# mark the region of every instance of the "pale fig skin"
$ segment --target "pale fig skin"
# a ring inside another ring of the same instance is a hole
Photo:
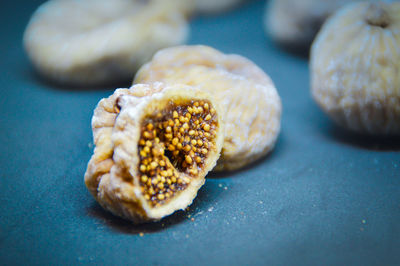
[[[264,29],[276,42],[287,48],[295,50],[308,50],[315,36],[326,19],[340,7],[347,3],[353,2],[356,0],[271,0],[267,2],[264,18]]]
[[[282,108],[280,98],[276,89],[270,77],[251,61],[239,55],[231,54],[224,54],[210,47],[202,45],[187,45],[168,48],[161,50],[154,55],[153,60],[142,66],[136,75],[134,83],[151,83],[155,81],[160,81],[172,84],[185,84],[197,87],[212,94],[221,104],[224,112],[223,119],[225,123],[225,139],[220,160],[214,170],[218,171],[239,169],[254,162],[273,150],[280,131],[280,123]]]
[[[61,0],[51,0],[41,5],[32,16],[25,31],[23,42],[26,53],[36,70],[42,77],[62,85],[83,86],[99,86],[129,81],[136,70],[152,56],[159,49],[184,43],[187,38],[189,30],[184,14],[184,6],[180,0],[151,0],[147,1],[135,0],[83,0],[79,1]]]
[[[351,4],[341,9],[326,22],[322,28],[312,46],[310,59],[311,81],[311,94],[320,107],[339,125],[349,130],[363,134],[372,135],[400,135],[400,2],[374,4],[364,3]]]
[[[221,112],[219,105],[214,101],[211,95],[188,86],[181,85],[167,86],[161,83],[156,83],[151,85],[137,84],[128,89],[118,89],[109,97],[100,101],[94,112],[92,123],[93,135],[95,147],[94,153],[89,162],[85,176],[85,183],[88,189],[102,207],[116,215],[136,223],[141,223],[159,220],[180,209],[184,209],[191,204],[198,191],[205,181],[205,175],[215,166],[221,151],[223,140],[223,122],[218,118],[218,126],[216,130],[215,144],[209,149],[203,165],[197,174],[189,176],[181,172],[179,176],[190,178],[190,183],[182,190],[176,191],[172,198],[158,206],[154,206],[146,199],[139,180],[140,174],[139,165],[140,161],[138,148],[143,119],[147,115],[161,110],[168,102],[181,99],[206,100],[210,102],[215,109],[218,116]]]

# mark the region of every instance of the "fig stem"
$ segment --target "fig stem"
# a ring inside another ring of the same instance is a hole
[[[378,27],[385,28],[390,24],[390,18],[387,12],[384,8],[384,4],[382,3],[371,3],[368,8],[366,12],[366,21],[369,25]]]

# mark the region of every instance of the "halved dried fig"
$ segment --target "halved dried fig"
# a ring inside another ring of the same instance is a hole
[[[136,223],[141,222],[161,219],[179,209],[183,209],[190,204],[203,184],[205,175],[214,167],[219,156],[223,141],[223,123],[220,117],[221,111],[209,93],[184,85],[166,86],[162,83],[157,83],[152,85],[137,84],[128,89],[119,89],[109,98],[100,101],[94,112],[92,123],[95,147],[94,154],[89,162],[85,177],[85,183],[92,194],[103,207],[116,215],[129,219]]]
[[[210,47],[198,45],[199,46],[183,46],[167,48],[156,53],[151,62],[147,63],[138,71],[134,83],[148,83],[160,81],[172,84],[180,83],[198,87],[202,90],[213,94],[217,101],[221,103],[224,112],[225,132],[225,138],[221,157],[215,170],[234,170],[253,162],[273,149],[275,143],[280,130],[281,101],[271,79],[259,68],[253,63],[247,59],[238,55],[226,55]]]
[[[400,135],[400,129],[400,6],[400,2],[382,3],[357,3],[346,6],[338,12],[325,23],[312,46],[310,62],[311,66],[311,91],[314,98],[321,108],[340,125],[353,131],[375,135]]]
[[[129,80],[135,71],[153,55],[158,49],[184,43],[188,34],[188,26],[183,14],[184,5],[182,0],[173,0],[169,1],[159,0],[83,0],[79,1],[61,0],[50,0],[39,7],[30,20],[24,35],[24,45],[30,59],[40,74],[57,82],[75,85],[91,85]]]

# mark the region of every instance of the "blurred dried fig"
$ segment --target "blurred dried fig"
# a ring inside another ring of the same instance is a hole
[[[33,15],[24,34],[24,45],[27,53],[33,64],[41,75],[57,82],[67,84],[79,86],[84,85],[96,85],[129,80],[138,68],[152,56],[158,49],[183,43],[186,39],[188,32],[188,27],[183,14],[181,0],[166,1],[162,0],[83,0],[79,1],[61,0],[52,0],[41,5]]]
[[[275,41],[289,48],[308,49],[321,26],[328,16],[332,14],[336,10],[345,4],[351,2],[355,0],[272,0],[268,2],[266,12],[264,18],[264,25],[266,30]]]

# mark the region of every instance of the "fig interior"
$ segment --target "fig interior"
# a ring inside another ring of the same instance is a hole
[[[196,178],[203,168],[206,159],[209,152],[215,149],[215,142],[216,130],[218,126],[218,121],[216,111],[208,100],[182,100],[180,101],[169,101],[166,107],[150,115],[145,116],[142,121],[141,134],[138,147],[140,162],[138,166],[139,174],[139,183],[144,196],[151,206],[159,206],[169,201],[177,192],[185,189],[190,183],[192,178]]]

